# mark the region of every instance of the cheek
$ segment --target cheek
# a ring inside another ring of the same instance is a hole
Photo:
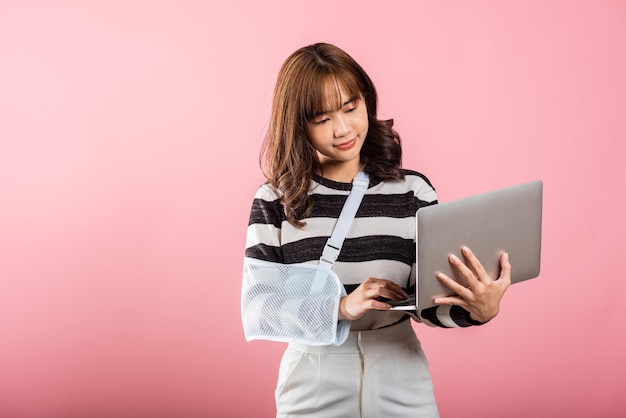
[[[317,127],[309,129],[309,137],[310,141],[314,148],[318,148],[326,142],[325,139],[327,135],[324,128],[322,127]]]
[[[369,127],[369,123],[367,117],[365,117],[361,122],[359,129],[362,133],[363,137],[364,136],[367,134]]]
[[[364,106],[360,112],[358,120],[359,122],[359,127],[358,129],[365,133],[368,131],[369,126],[368,115],[366,110]]]

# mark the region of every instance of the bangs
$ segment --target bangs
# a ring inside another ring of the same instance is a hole
[[[319,81],[310,80],[309,91],[304,97],[305,102],[302,108],[304,118],[308,121],[321,114],[326,113],[340,109],[343,105],[341,98],[341,89],[347,96],[343,101],[361,97],[362,92],[355,78],[350,74],[345,72],[342,74],[328,74],[318,79]]]

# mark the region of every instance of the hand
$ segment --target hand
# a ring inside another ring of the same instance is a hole
[[[463,275],[469,287],[464,287],[441,272],[436,276],[442,283],[455,292],[456,296],[436,298],[433,302],[440,304],[458,305],[470,312],[470,316],[474,321],[487,322],[498,314],[501,300],[506,290],[511,283],[511,266],[508,253],[503,254],[500,259],[501,272],[500,277],[494,280],[487,273],[480,262],[467,246],[461,248],[468,265],[464,264],[458,257],[451,255],[448,261]]]
[[[408,298],[408,296],[402,287],[388,280],[373,278],[368,278],[351,293],[346,296],[341,298],[338,315],[339,320],[347,319],[348,320],[355,320],[361,317],[369,310],[389,310],[392,306],[377,299],[381,297],[394,300],[402,300]]]

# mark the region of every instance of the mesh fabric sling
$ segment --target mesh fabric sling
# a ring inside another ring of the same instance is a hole
[[[332,269],[369,183],[368,175],[361,169],[353,181],[353,185],[332,233],[325,246],[318,265],[306,264],[283,264],[244,257],[244,263],[241,302],[241,313],[245,336],[248,341],[258,339],[286,342],[294,342],[311,345],[340,345],[346,340],[350,327],[350,321],[338,321],[338,311],[340,298],[346,295],[345,288]]]

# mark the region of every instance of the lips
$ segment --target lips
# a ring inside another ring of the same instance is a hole
[[[346,150],[351,148],[356,144],[357,138],[355,138],[353,139],[335,146],[337,148],[342,150]]]

